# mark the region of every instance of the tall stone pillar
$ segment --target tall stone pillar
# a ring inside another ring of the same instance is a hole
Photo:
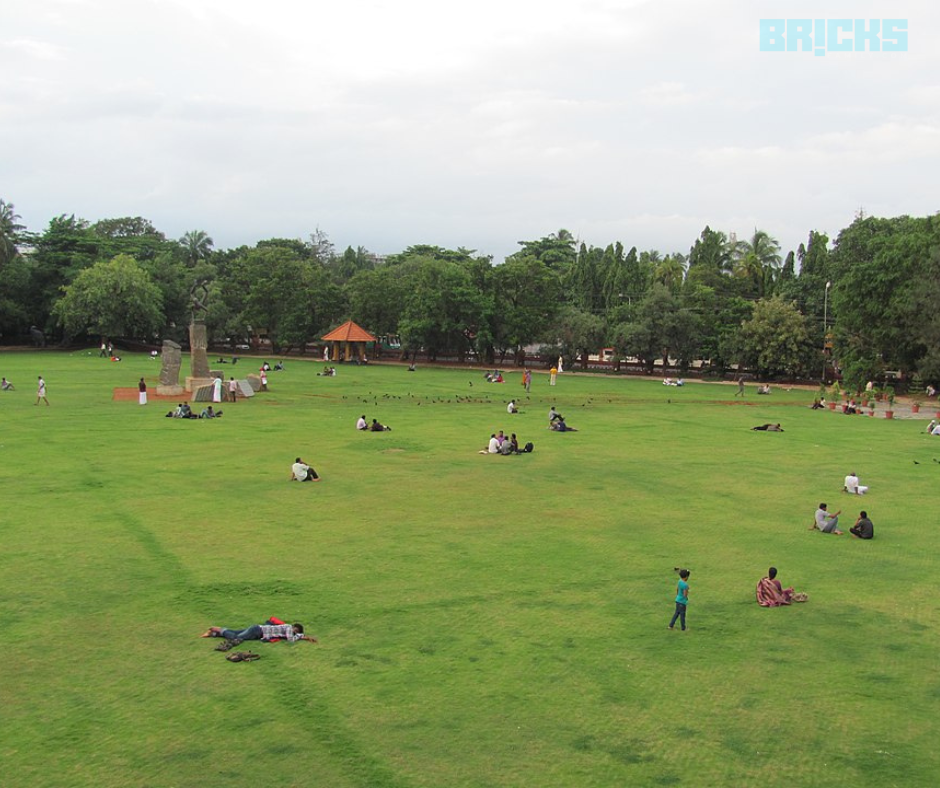
[[[207,356],[207,332],[205,322],[199,319],[194,319],[190,326],[191,368],[191,377],[195,379],[210,379],[210,369]]]

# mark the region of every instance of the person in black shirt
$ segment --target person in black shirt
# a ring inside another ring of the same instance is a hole
[[[869,518],[866,511],[861,511],[859,517],[854,526],[849,529],[850,533],[854,536],[861,539],[872,539],[874,534],[873,524]]]

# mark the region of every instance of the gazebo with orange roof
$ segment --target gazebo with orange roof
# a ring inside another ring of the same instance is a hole
[[[349,361],[356,357],[361,361],[365,361],[365,342],[376,342],[375,337],[352,321],[347,322],[320,338],[331,343],[331,351],[330,356],[333,361]]]

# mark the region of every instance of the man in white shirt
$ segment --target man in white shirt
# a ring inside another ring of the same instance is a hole
[[[319,481],[320,479],[313,468],[306,464],[298,457],[292,467],[292,474],[290,480],[305,481]]]
[[[356,429],[362,431],[368,430],[368,424],[366,420],[364,413],[357,421]]]
[[[487,453],[492,454],[499,454],[499,442],[494,433],[490,438],[488,446]]]
[[[844,490],[851,494],[864,495],[869,489],[869,487],[861,485],[857,475],[854,471],[845,477],[844,482]]]
[[[514,414],[518,413],[518,410],[514,400],[510,400],[509,404],[507,406],[507,414]]]

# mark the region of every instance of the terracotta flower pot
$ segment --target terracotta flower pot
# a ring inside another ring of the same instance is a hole
[[[892,410],[886,410],[885,413],[885,418],[888,419],[893,419],[894,413]]]
[[[827,405],[828,409],[833,410],[834,410],[836,406],[836,402],[828,402]]]
[[[914,414],[919,413],[920,407],[919,403],[912,403],[911,406],[911,412]]]

